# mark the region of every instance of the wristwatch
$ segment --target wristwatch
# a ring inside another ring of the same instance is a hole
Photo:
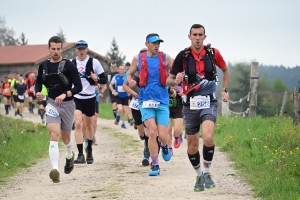
[[[68,96],[67,92],[66,90],[63,94],[67,95],[65,96],[68,97]]]
[[[225,88],[222,88],[222,91],[226,92],[227,94],[227,91],[228,93],[227,88],[223,87]]]

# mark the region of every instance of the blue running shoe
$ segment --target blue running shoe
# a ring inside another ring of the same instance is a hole
[[[153,166],[149,173],[149,176],[158,176],[160,174],[160,170],[159,165],[154,165],[156,166]]]
[[[120,120],[120,115],[118,115],[117,114],[116,119],[114,123],[115,123],[117,126]]]
[[[215,184],[211,177],[211,175],[208,171],[208,173],[204,173],[203,175],[203,179],[205,186],[205,188],[213,188],[217,186]]]
[[[162,156],[165,161],[169,161],[171,158],[171,153],[168,147],[168,145],[164,146],[166,147],[161,147],[162,149]]]
[[[126,129],[126,127],[124,123],[121,125],[121,128]]]

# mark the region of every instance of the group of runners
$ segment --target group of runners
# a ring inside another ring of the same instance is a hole
[[[26,85],[21,77],[16,85],[2,84],[2,94],[8,86],[9,90],[15,89],[19,100],[30,91],[34,93],[38,101],[45,101],[43,111],[38,111],[46,115],[46,124],[50,135],[49,154],[52,167],[49,175],[54,183],[60,182],[60,175],[58,166],[59,154],[58,142],[61,137],[66,149],[66,161],[64,169],[64,173],[68,174],[72,172],[75,164],[90,164],[94,162],[92,145],[95,141],[95,135],[97,128],[98,108],[99,98],[103,97],[103,93],[108,87],[112,105],[112,111],[115,117],[114,125],[121,123],[121,128],[126,128],[125,121],[136,128],[140,137],[144,142],[142,166],[150,166],[149,176],[160,176],[159,151],[166,162],[172,158],[173,148],[179,148],[182,141],[182,127],[184,123],[188,158],[196,173],[196,182],[194,186],[194,192],[202,191],[206,188],[214,188],[215,184],[210,173],[210,168],[215,150],[213,137],[218,105],[216,94],[217,73],[216,66],[220,68],[223,73],[222,88],[221,94],[223,101],[228,101],[227,86],[229,78],[229,71],[223,58],[217,49],[203,44],[206,38],[205,29],[201,24],[193,24],[189,31],[188,37],[191,42],[190,47],[184,49],[173,59],[166,53],[159,51],[160,45],[163,41],[157,33],[151,33],[146,36],[145,47],[138,54],[134,56],[131,63],[127,63],[123,66],[110,65],[110,72],[106,75],[99,61],[88,56],[88,45],[86,41],[81,40],[76,43],[75,50],[77,57],[71,60],[65,59],[61,56],[63,43],[60,37],[54,36],[48,40],[50,59],[40,64],[34,84],[34,89],[30,86],[23,87],[22,83]],[[201,168],[199,148],[199,135],[201,127],[203,142],[203,166]],[[75,130],[75,142],[71,140],[72,123]],[[77,159],[73,150],[73,143],[76,143],[78,152]],[[43,91],[43,87],[47,88],[47,95]],[[34,109],[31,103],[28,107]],[[22,114],[20,107],[18,112]]]

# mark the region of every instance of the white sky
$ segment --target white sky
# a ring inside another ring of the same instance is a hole
[[[132,58],[144,45],[146,35],[150,33],[158,33],[165,42],[161,44],[161,50],[167,53],[174,58],[179,51],[190,45],[187,35],[192,24],[197,23],[205,25],[207,37],[205,43],[211,43],[213,47],[218,48],[226,61],[235,62],[257,60],[260,64],[271,65],[282,65],[289,67],[300,66],[300,0],[294,0],[176,0],[153,0],[149,1],[137,0],[50,0],[31,0],[27,1],[13,0],[0,0],[0,15],[6,19],[6,25],[15,30],[18,37],[23,31],[31,44],[46,44],[49,38],[57,33],[61,27],[66,36],[68,42],[75,42],[81,39],[88,41],[89,48],[105,56],[111,45],[112,38],[115,37],[120,50],[126,56],[126,60],[131,62]]]

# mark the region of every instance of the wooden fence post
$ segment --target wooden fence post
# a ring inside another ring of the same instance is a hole
[[[257,62],[252,62],[251,65],[250,83],[250,87],[249,104],[249,117],[254,117],[256,116],[257,100],[257,89],[259,76],[258,73],[259,63]]]
[[[294,103],[293,101],[294,105],[294,117],[293,121],[294,125],[296,125],[297,126],[299,122],[299,96],[298,98],[299,89],[298,87],[294,87],[293,99]]]
[[[288,95],[288,92],[285,90],[282,103],[281,110],[280,111],[279,124],[281,124],[284,112],[286,108],[287,99]]]

